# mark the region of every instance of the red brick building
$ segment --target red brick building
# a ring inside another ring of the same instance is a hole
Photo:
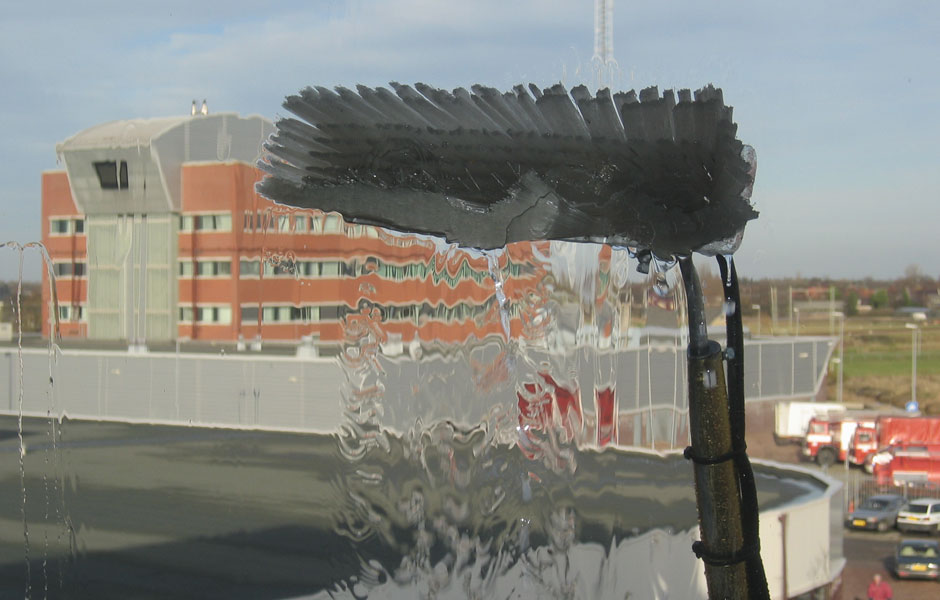
[[[359,311],[362,298],[380,309],[384,331],[406,343],[413,339],[457,341],[504,332],[486,257],[460,252],[441,253],[432,241],[392,235],[377,228],[344,223],[338,215],[286,208],[258,196],[253,187],[263,175],[255,166],[272,124],[260,118],[224,114],[106,123],[81,132],[56,147],[66,169],[42,174],[43,241],[52,257],[60,336],[124,341],[133,344],[180,339],[205,340],[296,340],[312,335],[327,343],[342,340],[342,316]],[[538,277],[529,245],[517,245],[502,255],[499,267],[504,277],[513,333],[518,334],[523,325],[516,302]],[[50,335],[52,321],[46,313],[43,334]],[[48,274],[44,273],[44,293],[48,295]]]

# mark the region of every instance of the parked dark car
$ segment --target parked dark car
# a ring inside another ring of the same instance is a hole
[[[901,496],[894,494],[874,495],[866,499],[853,511],[847,516],[845,524],[848,528],[886,531],[894,527],[899,511],[908,507],[908,500]]]
[[[895,559],[895,570],[897,577],[903,579],[912,578],[937,580],[940,575],[940,543],[934,540],[915,539],[917,540],[902,540],[897,547]]]

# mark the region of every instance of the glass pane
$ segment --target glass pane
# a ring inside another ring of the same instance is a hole
[[[751,193],[747,142],[766,158],[755,194],[762,218],[750,224],[739,252],[741,307],[725,302],[713,259],[741,240],[696,248],[707,306],[699,325],[726,351],[725,316],[743,307],[749,452],[795,462],[800,450],[771,444],[774,405],[807,400],[886,401],[900,411],[917,396],[923,414],[936,414],[938,284],[929,259],[939,254],[931,198],[936,196],[936,11],[931,3],[785,4],[636,4],[592,3],[308,3],[301,11],[248,3],[230,6],[136,4],[134,14],[97,3],[18,3],[0,26],[7,46],[5,133],[5,235],[5,254],[0,289],[0,432],[0,597],[400,598],[705,598],[704,566],[690,549],[698,528],[693,465],[682,456],[692,431],[687,293],[673,263],[677,236],[709,236],[723,195]],[[836,572],[857,546],[842,519],[878,482],[851,465],[840,492],[812,470],[762,464],[757,467],[771,596],[827,597],[826,583],[840,579],[844,598],[863,597],[866,583]],[[283,174],[283,203],[261,194],[269,173]],[[483,251],[453,244],[466,229],[492,242]],[[573,240],[504,243],[521,232]],[[932,499],[938,490],[913,484],[897,492]],[[206,89],[218,99],[180,99],[187,89]],[[653,239],[659,259],[635,247],[635,238]],[[402,220],[448,236],[410,233]],[[402,231],[367,224],[396,221]],[[695,89],[718,80],[725,90]]]

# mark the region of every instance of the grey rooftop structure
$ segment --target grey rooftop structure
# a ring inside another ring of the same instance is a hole
[[[87,215],[179,213],[181,207],[180,168],[184,163],[199,161],[239,161],[255,164],[261,154],[262,142],[274,131],[271,122],[257,115],[244,117],[233,113],[216,114],[112,121],[83,130],[57,145],[56,150],[65,166],[76,205],[81,212]]]

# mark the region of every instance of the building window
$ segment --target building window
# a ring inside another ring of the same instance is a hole
[[[232,315],[232,309],[228,306],[198,306],[194,308],[190,306],[179,307],[179,322],[189,323],[193,322],[194,314],[198,323],[204,324],[227,325],[231,323]]]
[[[340,273],[340,263],[335,261],[328,261],[320,264],[320,276],[325,277],[339,277]]]
[[[254,216],[253,212],[249,211],[245,211],[244,215],[243,224],[243,231],[248,232],[253,231],[254,227]]]
[[[77,262],[73,263],[69,262],[59,262],[53,264],[53,271],[56,277],[83,277],[86,275],[85,264],[84,262]]]
[[[102,161],[93,163],[102,189],[118,189],[117,164],[115,161]]]
[[[265,276],[294,276],[297,267],[295,262],[289,259],[285,259],[273,263],[269,261],[265,261],[264,266],[264,272]]]
[[[343,222],[339,215],[332,214],[326,216],[324,222],[324,233],[342,233],[343,229]]]
[[[203,214],[199,215],[180,215],[180,230],[185,232],[196,231],[223,231],[227,232],[232,230],[232,218],[230,214]]]
[[[196,215],[194,222],[196,231],[231,231],[231,216],[223,214],[213,215]]]
[[[315,306],[302,306],[300,307],[291,307],[291,317],[293,321],[298,321],[307,323],[311,322],[315,322],[319,320],[319,307]]]
[[[286,323],[291,321],[291,307],[287,306],[264,306],[262,312],[262,321],[265,323]]]
[[[343,311],[341,306],[320,306],[318,308],[319,320],[337,320],[341,318]]]
[[[306,215],[294,215],[294,229],[295,233],[303,233],[307,232],[309,219]]]
[[[277,220],[278,232],[285,233],[289,233],[290,229],[290,224],[291,220],[290,215],[278,215]]]
[[[50,235],[69,235],[71,232],[71,219],[50,219]]]
[[[192,261],[179,261],[179,277],[192,277],[193,273],[193,265]]]
[[[115,161],[98,161],[93,163],[97,175],[102,189],[128,189],[128,170],[126,161],[120,161],[120,165]]]
[[[196,275],[200,277],[225,277],[231,275],[231,265],[230,261],[198,261],[197,264]]]
[[[309,323],[317,322],[324,318],[334,320],[339,319],[338,315],[343,311],[341,306],[318,306],[312,305],[300,306],[280,305],[261,306],[260,313],[264,324]],[[241,321],[244,323],[257,322],[260,307],[254,305],[250,306],[241,306]]]
[[[241,259],[239,265],[239,277],[256,277],[260,275],[260,260],[247,260]]]
[[[77,219],[73,221],[74,229],[75,234],[84,234],[84,223],[85,225],[84,219]]]
[[[310,278],[319,276],[319,264],[315,261],[303,261],[298,264],[298,270],[302,276]]]
[[[59,321],[79,321],[84,320],[84,307],[79,305],[58,305],[58,311]]]
[[[232,313],[231,308],[226,306],[217,306],[213,307],[197,307],[198,323],[204,323],[226,325],[231,323]]]

